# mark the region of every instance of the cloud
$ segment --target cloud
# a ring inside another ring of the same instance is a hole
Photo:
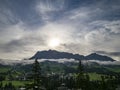
[[[36,7],[35,5],[36,9],[35,7],[36,10],[42,18],[43,20],[43,22],[53,21],[55,18],[56,17],[59,15],[58,13],[63,11],[65,7],[64,3],[65,5],[65,0],[40,0],[42,1],[38,1]]]
[[[62,41],[60,46],[55,48],[55,49],[63,51],[67,51],[75,53],[86,54],[88,54],[95,51],[118,52],[119,52],[120,45],[119,41],[120,37],[120,18],[116,15],[120,13],[119,12],[120,7],[119,6],[119,1],[117,0],[109,2],[104,0],[98,1],[93,2],[94,0],[91,1],[94,3],[91,3],[88,1],[81,0],[81,2],[78,2],[78,0],[73,1],[73,0],[41,0],[37,0],[33,2],[35,3],[27,2],[28,6],[25,6],[21,7],[22,3],[18,4],[17,9],[15,6],[14,8],[15,10],[8,8],[9,5],[5,3],[6,4],[0,4],[2,5],[0,9],[1,13],[0,14],[0,37],[1,35],[0,42],[0,57],[9,58],[20,58],[29,57],[29,56],[34,54],[35,52],[39,50],[50,49],[48,45],[49,40],[52,38],[58,38]],[[14,3],[10,5],[14,6]],[[120,55],[116,55],[117,58]],[[28,7],[30,4],[31,8]],[[26,7],[28,9],[23,9]],[[21,11],[18,13],[19,9]],[[75,5],[72,4],[74,3]]]
[[[89,42],[94,45],[99,49],[99,46],[105,48],[103,49],[107,48],[105,49],[109,48],[108,49],[112,48],[112,49],[120,51],[116,48],[114,47],[119,47],[119,41],[118,43],[119,35],[120,35],[119,32],[115,32],[118,31],[119,23],[118,21],[108,22],[110,21],[99,21],[101,22],[97,21],[97,23],[90,24],[93,25],[93,30],[90,32],[86,34],[86,40],[87,38]],[[114,29],[112,28],[111,27],[111,26],[115,28]],[[115,45],[112,44],[113,42],[114,44]],[[117,24],[114,24],[115,23]]]
[[[26,54],[26,56],[24,56],[24,53],[29,53],[30,55],[28,55],[29,56],[33,54],[37,51],[39,50],[49,49],[50,48],[48,45],[49,44],[49,40],[53,38],[56,38],[57,37],[60,38],[60,40],[62,40],[61,42],[61,45],[63,43],[64,44],[64,43],[70,42],[72,40],[70,39],[71,38],[71,35],[70,35],[72,31],[72,27],[71,28],[70,27],[67,27],[65,25],[60,25],[56,23],[51,23],[46,25],[35,30],[31,30],[31,31],[30,30],[27,30],[28,28],[25,27],[24,29],[24,24],[19,24],[18,22],[16,25],[12,25],[8,27],[7,29],[4,28],[4,31],[1,31],[2,33],[1,33],[1,36],[3,34],[4,36],[2,36],[2,38],[1,38],[1,44],[0,44],[1,53],[5,53],[8,54],[9,53],[9,56],[7,56],[5,55],[6,58],[11,58],[12,59],[13,57],[16,57],[17,56],[17,57],[19,56],[20,57],[22,55],[22,57],[24,58],[24,57],[27,57],[27,54]],[[64,42],[63,39],[67,40]],[[13,56],[12,58],[11,58],[11,55]],[[62,30],[64,28],[64,30]],[[68,32],[69,30],[70,32]],[[16,30],[14,31],[14,30]],[[61,47],[60,48],[61,49]],[[31,53],[33,53],[31,54]],[[2,56],[3,57],[3,55]],[[71,31],[70,30],[71,30]],[[47,32],[47,33],[46,32]],[[3,39],[4,39],[4,40]],[[2,40],[3,40],[3,41]],[[30,53],[29,52],[30,52]],[[15,55],[15,56],[14,56]],[[24,56],[24,57],[23,56]]]
[[[24,65],[29,64],[33,64],[34,62],[34,60],[12,60],[4,59],[0,59],[0,64],[7,65],[11,65],[20,64]],[[98,61],[94,60],[91,60],[87,61],[82,61],[83,64],[88,65],[93,65],[95,63],[102,65],[120,65],[120,61],[113,61],[115,62],[107,61]],[[64,63],[62,64],[69,63],[79,63],[79,61],[75,61],[74,59],[41,59],[37,60],[41,63],[41,62],[50,61],[60,63]]]
[[[113,61],[115,62],[107,61],[100,61],[92,60],[88,60],[90,61],[85,62],[87,61],[83,61],[83,63],[90,64],[94,62],[99,64],[102,65],[120,65],[120,61]]]
[[[0,16],[0,27],[5,27],[11,25],[12,25],[19,22],[19,18],[18,20],[17,16],[15,16],[15,15],[11,9],[9,9],[9,7],[8,2],[7,4],[5,0],[1,2],[0,5],[0,13],[1,11]]]

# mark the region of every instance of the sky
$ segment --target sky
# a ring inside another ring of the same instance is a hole
[[[3,59],[21,59],[33,56],[37,51],[53,49],[60,51],[75,53],[86,55],[93,53],[103,54],[109,56],[110,56],[117,60],[120,60],[120,0],[0,0],[0,58]]]

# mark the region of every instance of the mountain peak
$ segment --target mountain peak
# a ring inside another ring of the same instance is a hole
[[[65,59],[63,58],[70,59],[74,59],[81,60],[85,57],[83,55],[75,54],[66,52],[62,52],[54,50],[53,50],[49,49],[51,50],[39,51],[32,57],[29,59],[37,59],[35,58],[40,59]]]
[[[101,55],[96,53],[92,53],[92,54],[86,56],[86,59],[89,60],[94,60],[107,61],[116,61],[110,57]]]

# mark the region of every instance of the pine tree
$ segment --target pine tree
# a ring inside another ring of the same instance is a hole
[[[84,68],[82,64],[81,60],[79,61],[78,70],[78,74],[83,75],[84,73]]]
[[[85,82],[84,69],[83,65],[82,65],[81,61],[79,61],[78,70],[76,81],[76,88],[80,89],[81,87],[81,89],[84,88],[84,83],[85,85],[84,81]]]
[[[35,61],[33,65],[33,71],[32,69],[33,73],[33,89],[36,90],[40,90],[41,82],[41,68],[38,61],[37,60],[36,58]]]

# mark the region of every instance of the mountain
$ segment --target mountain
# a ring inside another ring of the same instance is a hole
[[[107,61],[115,61],[115,60],[107,56],[100,55],[95,53],[93,53],[87,56],[76,54],[65,52],[61,52],[54,50],[50,50],[46,51],[38,51],[35,55],[28,59],[31,59],[29,60],[34,59],[64,59],[64,58],[68,59],[83,60],[92,60]]]
[[[95,53],[93,53],[85,57],[86,60],[93,60],[106,61],[116,61],[111,58],[107,56],[100,55]]]
[[[82,60],[84,59],[84,56],[82,55],[69,53],[67,52],[61,52],[54,50],[50,50],[46,51],[39,51],[32,57],[29,59],[37,59],[35,58],[40,59],[65,59],[63,58],[69,59]]]

